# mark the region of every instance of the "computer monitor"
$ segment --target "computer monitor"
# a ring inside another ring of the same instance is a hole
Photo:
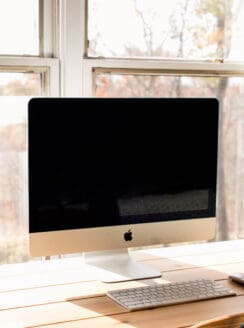
[[[29,103],[28,113],[29,215],[30,248],[32,256],[45,256],[81,252],[88,252],[88,263],[102,267],[106,276],[98,278],[107,281],[113,281],[107,272],[114,272],[116,281],[160,276],[160,272],[143,268],[129,258],[126,248],[170,243],[213,239],[215,235],[218,130],[218,103],[217,99],[128,98],[114,99],[94,98],[34,98]]]

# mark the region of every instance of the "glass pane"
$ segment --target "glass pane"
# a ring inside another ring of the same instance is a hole
[[[96,96],[99,97],[217,97],[220,101],[220,128],[219,151],[218,209],[217,213],[218,221],[218,239],[236,238],[244,235],[244,225],[243,221],[244,207],[243,199],[244,199],[244,117],[244,78],[240,77],[206,77],[174,76],[126,75],[96,74]]]
[[[39,55],[39,0],[26,0],[22,1],[16,0],[0,0],[0,54],[26,55]]]
[[[28,240],[27,199],[27,153],[26,134],[27,104],[29,99],[28,95],[41,95],[41,74],[0,73],[0,187],[0,263],[22,262],[29,259]],[[22,94],[26,96],[18,96]]]
[[[94,57],[98,56],[109,57],[148,57],[194,59],[214,59],[219,58],[237,60],[244,59],[244,37],[244,30],[242,26],[244,15],[244,7],[242,1],[236,0],[164,0],[88,0],[88,37],[89,43],[88,56]]]
[[[0,73],[0,96],[34,96],[41,95],[42,90],[41,89],[41,74],[37,73],[15,73],[9,72],[11,73]]]

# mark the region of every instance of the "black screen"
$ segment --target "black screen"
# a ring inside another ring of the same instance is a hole
[[[154,222],[172,220],[211,217],[215,216],[218,132],[218,103],[216,99],[128,99],[112,99],[82,98],[78,99],[58,98],[31,99],[29,104],[28,123],[29,145],[29,212],[30,232],[36,232]]]

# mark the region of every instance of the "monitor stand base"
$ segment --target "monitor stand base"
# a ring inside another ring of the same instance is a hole
[[[153,278],[162,277],[160,272],[135,261],[130,256],[127,250],[125,249],[123,250],[119,250],[96,252],[89,252],[83,253],[84,260],[86,264],[90,266],[94,275],[96,280],[102,281],[107,283],[116,282],[126,281],[140,279]]]

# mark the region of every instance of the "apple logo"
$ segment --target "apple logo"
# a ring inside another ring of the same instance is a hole
[[[133,237],[131,230],[128,230],[128,231],[124,233],[124,237],[125,241],[130,241],[134,238]]]

